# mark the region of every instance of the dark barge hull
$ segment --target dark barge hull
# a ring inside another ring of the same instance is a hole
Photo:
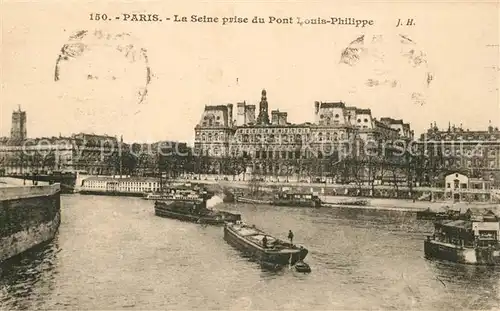
[[[270,204],[276,206],[300,207],[310,207],[317,208],[321,207],[321,202],[315,201],[306,202],[288,201],[283,201],[279,200],[281,201],[274,201]]]
[[[188,208],[194,205],[194,203],[186,202],[162,202],[161,204],[155,203],[155,215],[160,217],[167,218],[175,219],[184,221],[203,224],[218,225],[223,225],[227,222],[233,222],[241,220],[241,216],[242,215],[219,211],[219,213],[225,217],[215,217],[199,215],[195,215],[184,213],[175,212],[169,208],[168,204],[181,204]]]
[[[437,242],[433,240],[424,240],[424,251],[426,259],[435,259],[464,264],[479,265],[496,266],[500,265],[500,248],[461,248],[452,246],[448,244]]]
[[[267,251],[260,247],[241,237],[226,227],[224,227],[224,238],[226,242],[235,248],[254,259],[267,264],[287,265],[291,263],[293,265],[297,262],[303,260],[307,256],[308,252],[307,248],[303,248],[298,252],[292,253],[292,257],[290,262],[290,253],[281,253],[277,252]]]

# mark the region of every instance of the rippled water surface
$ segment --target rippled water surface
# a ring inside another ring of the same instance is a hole
[[[427,223],[414,220],[415,215],[410,213],[332,209],[307,209],[236,205],[219,205],[220,209],[239,210],[246,222],[255,224],[272,234],[285,238],[289,229],[294,230],[296,242],[304,245],[311,251],[306,259],[313,271],[309,274],[301,274],[288,269],[278,272],[262,271],[259,265],[244,258],[223,240],[222,228],[199,225],[155,217],[152,202],[134,198],[69,195],[62,198],[62,222],[57,238],[52,242],[1,265],[0,303],[1,309],[150,309],[188,310],[229,309],[241,310],[250,309],[357,310],[362,309],[447,310],[480,309],[498,310],[500,305],[500,268],[466,266],[423,259],[423,236],[432,229]]]

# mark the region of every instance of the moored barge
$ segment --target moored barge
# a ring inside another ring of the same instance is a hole
[[[244,203],[264,205],[284,206],[293,207],[310,207],[317,208],[321,207],[322,203],[321,199],[316,194],[312,193],[306,193],[284,192],[280,192],[275,194],[271,197],[267,199],[265,198],[252,198],[243,196],[235,195],[235,201],[240,203]]]
[[[427,209],[422,211],[418,211],[416,212],[416,216],[417,220],[430,220],[434,221],[439,220],[456,220],[461,219],[461,215],[459,210],[455,210],[449,209],[447,211],[443,211],[439,212],[433,211],[429,208]]]
[[[433,236],[428,236],[424,243],[424,251],[426,258],[434,258],[458,263],[480,265],[500,265],[500,225],[498,217],[493,212],[489,211],[482,215],[475,215],[469,212],[467,219],[451,220],[439,220],[435,222],[435,231]]]
[[[206,204],[207,201],[206,192],[198,193],[192,190],[178,190],[176,191],[172,189],[173,192],[164,194],[162,200],[156,200],[154,207],[156,216],[198,223],[216,225],[222,225],[226,222],[233,222],[241,220],[241,215],[228,212],[209,209]]]
[[[240,222],[234,223],[227,223],[224,228],[224,239],[232,246],[262,263],[278,265],[292,265],[305,259],[309,251],[302,246],[298,246],[281,240],[270,235],[258,229],[254,226],[250,226]]]
[[[304,193],[284,192],[276,193],[271,203],[273,205],[280,206],[303,207],[312,207],[317,208],[321,207],[322,202],[318,195],[313,193]]]

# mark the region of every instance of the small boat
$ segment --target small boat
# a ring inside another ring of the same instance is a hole
[[[302,261],[300,261],[296,263],[294,267],[297,272],[306,273],[310,273],[311,271],[311,270],[310,266],[306,263]]]
[[[258,229],[254,226],[250,226],[239,221],[232,223],[226,223],[224,227],[224,240],[229,244],[259,261],[271,264],[284,265],[293,265],[297,262],[304,259],[308,255],[308,250],[302,246],[297,246],[274,237]]]
[[[452,220],[448,219],[434,221],[435,230],[433,236],[428,236],[424,243],[424,253],[426,258],[432,258],[454,262],[458,263],[480,265],[500,265],[500,225],[499,218],[491,210],[482,215],[475,215],[472,213],[467,213],[467,219]]]

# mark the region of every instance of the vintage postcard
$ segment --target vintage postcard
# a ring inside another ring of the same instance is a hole
[[[0,310],[500,310],[500,200],[499,1],[110,1],[37,1],[3,0],[0,4],[0,104]]]

